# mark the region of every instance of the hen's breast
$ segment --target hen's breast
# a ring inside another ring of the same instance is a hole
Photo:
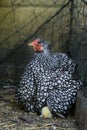
[[[27,65],[22,76],[18,87],[16,93],[17,100],[20,106],[22,106],[25,110],[30,111],[40,111],[42,107],[43,107],[47,105],[53,110],[51,111],[58,112],[65,114],[75,102],[76,98],[76,95],[80,85],[79,85],[78,81],[73,80],[72,75],[72,74],[74,71],[75,63],[64,54],[63,53],[55,54],[44,55],[43,53],[37,53],[33,59]]]

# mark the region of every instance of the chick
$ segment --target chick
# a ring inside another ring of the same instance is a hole
[[[51,112],[48,107],[49,106],[46,106],[42,108],[41,113],[41,117],[44,117],[44,119],[48,118],[51,119],[53,117]]]

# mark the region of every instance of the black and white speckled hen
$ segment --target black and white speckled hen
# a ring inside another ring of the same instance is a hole
[[[74,61],[69,58],[66,54],[62,53],[51,53],[50,49],[49,48],[49,44],[44,40],[39,38],[35,40],[30,44],[28,45],[33,46],[34,51],[36,52],[33,58],[27,65],[22,76],[18,87],[16,92],[16,96],[18,104],[23,108],[28,111],[34,112],[35,111],[40,111],[44,106],[48,106],[51,111],[56,114],[57,113],[61,113],[59,114],[65,115],[70,109],[75,102],[76,100],[76,95],[78,90],[80,86],[80,82],[73,79],[72,75],[74,71],[75,65]]]

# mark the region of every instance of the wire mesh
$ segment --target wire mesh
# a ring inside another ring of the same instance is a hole
[[[5,1],[7,0],[2,1],[2,0],[0,2],[0,8],[1,8],[0,12],[1,16],[0,21],[0,63],[7,61],[10,57],[13,61],[14,59],[14,55],[17,55],[20,51],[24,49],[24,46],[27,46],[27,43],[31,41],[33,39],[37,37],[40,37],[50,41],[53,51],[57,51],[70,52],[75,59],[77,58],[81,43],[86,44],[87,24],[87,4],[86,0],[64,0],[60,1],[56,0],[37,0],[39,1],[31,0],[13,0]],[[26,55],[23,59],[27,60]],[[27,56],[27,51],[30,51],[28,50],[27,49],[26,54]],[[19,56],[20,60],[21,62],[21,58]],[[22,52],[25,53],[25,52],[26,51]]]

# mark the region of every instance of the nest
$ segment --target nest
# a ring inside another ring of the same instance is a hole
[[[3,88],[5,89],[0,89],[0,130],[78,130],[74,117],[75,116],[70,116],[65,119],[63,119],[59,117],[58,118],[54,117],[53,119],[44,119],[36,114],[37,113],[28,113],[22,110],[16,105],[15,96],[15,89],[13,88]]]

